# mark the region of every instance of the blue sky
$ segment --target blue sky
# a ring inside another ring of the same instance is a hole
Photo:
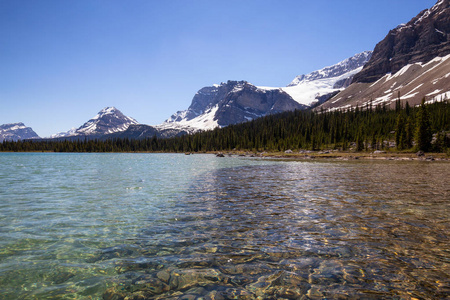
[[[336,63],[362,51],[371,50],[384,38],[390,29],[407,22],[421,11],[434,5],[435,0],[317,0],[313,1],[293,0],[133,0],[129,1],[103,0],[0,0],[0,124],[22,122],[31,127],[42,137],[80,126],[106,106],[115,106],[125,114],[144,124],[155,125],[161,123],[176,111],[188,108],[194,95],[200,88],[229,80],[246,80],[256,85],[271,86],[285,86],[295,77]]]

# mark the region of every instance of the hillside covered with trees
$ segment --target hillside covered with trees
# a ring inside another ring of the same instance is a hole
[[[372,106],[358,107],[345,111],[320,112],[308,111],[294,111],[268,116],[244,123],[169,139],[162,139],[154,137],[141,139],[115,139],[91,140],[81,138],[75,141],[35,141],[31,140],[0,143],[0,151],[20,152],[31,151],[75,152],[199,152],[239,150],[244,151],[278,151],[307,149],[312,150],[334,149],[360,151],[372,151],[393,148],[400,150],[446,152],[450,146],[450,141],[446,134],[450,131],[450,103],[446,101],[412,107],[407,104],[404,108],[398,100],[395,109],[389,109],[385,106]]]

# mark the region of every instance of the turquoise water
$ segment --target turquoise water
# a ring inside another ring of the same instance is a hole
[[[347,162],[288,162],[234,157],[218,158],[211,155],[141,154],[94,154],[0,153],[0,299],[309,299],[336,298],[441,299],[450,295],[450,210],[450,163],[377,161]]]

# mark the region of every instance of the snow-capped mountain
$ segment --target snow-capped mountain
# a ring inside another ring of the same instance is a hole
[[[298,103],[310,106],[328,100],[330,96],[349,86],[355,74],[359,73],[372,56],[372,51],[365,51],[336,64],[311,73],[310,74],[297,76],[287,87],[282,88],[282,90],[289,94]]]
[[[423,11],[406,24],[402,24],[389,32],[385,38],[377,44],[370,60],[364,67],[362,71],[355,76],[352,84],[347,88],[322,105],[323,109],[331,109],[346,108],[358,106],[362,107],[370,103],[373,105],[382,104],[393,106],[399,98],[404,104],[407,100],[410,105],[419,105],[424,96],[427,102],[449,100],[450,96],[450,0],[440,0],[431,8]]]
[[[106,134],[123,131],[127,129],[131,124],[139,124],[136,120],[123,114],[117,108],[113,107],[107,107],[103,109],[95,116],[76,130],[76,134],[83,135],[99,135]]]
[[[72,136],[76,135],[76,130],[78,129],[74,127],[69,130],[70,131],[65,132],[61,132],[54,134],[49,137],[51,139],[56,138],[60,138],[65,137]]]
[[[0,141],[6,140],[9,141],[15,141],[29,139],[35,139],[40,137],[34,132],[32,128],[28,127],[26,127],[23,123],[19,122],[21,123],[15,123],[0,125]]]
[[[187,110],[177,112],[162,124],[155,127],[161,130],[173,129],[182,130],[189,132],[194,132],[200,130],[207,130],[247,121],[267,115],[297,109],[305,109],[305,106],[296,102],[285,92],[279,88],[261,88],[245,81],[228,81],[228,82],[200,89],[193,98],[191,105]]]
[[[190,107],[184,111],[178,111],[163,123],[154,127],[162,130],[172,129],[193,132],[200,130],[207,130],[247,121],[270,114],[297,109],[304,109],[327,100],[332,96],[349,85],[354,75],[359,72],[372,55],[370,50],[356,55],[337,64],[305,75],[297,76],[287,87],[272,87],[256,86],[245,81],[230,81],[200,89],[193,98]]]
[[[100,136],[113,133],[120,132],[127,130],[130,125],[140,124],[136,120],[123,114],[117,108],[113,107],[107,107],[103,109],[95,116],[77,129],[68,131],[68,132],[56,134],[51,136],[51,138],[58,138],[80,136]]]

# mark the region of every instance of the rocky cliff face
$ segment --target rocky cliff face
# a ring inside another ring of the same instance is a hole
[[[178,112],[172,116],[169,120],[172,121],[179,121],[182,119],[191,120],[203,114],[212,108],[220,102],[227,94],[231,92],[237,83],[236,81],[230,81],[226,84],[222,83],[223,84],[205,87],[199,90],[194,96],[191,104],[187,111],[182,112]]]
[[[267,115],[287,111],[291,111],[297,109],[306,109],[305,105],[300,104],[292,99],[287,93],[280,89],[266,89],[257,87],[247,82],[244,81],[240,82],[231,82],[234,86],[233,90],[226,95],[220,102],[215,117],[219,126],[226,126],[232,124],[240,123]]]
[[[376,81],[388,73],[394,74],[408,64],[420,63],[426,63],[438,56],[442,57],[450,54],[450,0],[440,0],[431,8],[423,11],[406,24],[401,25],[389,32],[385,39],[376,45],[371,59],[365,66],[361,72],[354,76],[353,83],[371,83]]]
[[[19,122],[21,123],[15,123],[0,125],[0,143],[4,140],[11,141],[15,141],[29,139],[35,139],[40,137],[34,132],[32,128],[28,127],[26,127],[23,123]]]

